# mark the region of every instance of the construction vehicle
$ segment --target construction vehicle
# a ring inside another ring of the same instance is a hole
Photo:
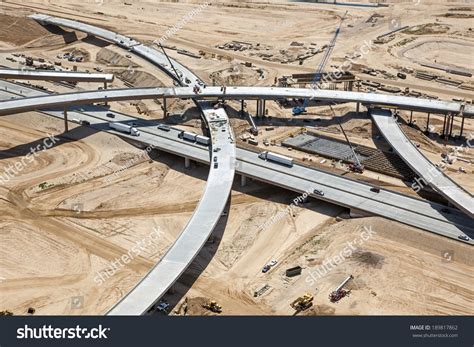
[[[361,163],[354,149],[345,132],[341,124],[339,122],[339,125],[350,148],[352,152],[355,162],[350,164],[349,167],[350,170],[357,173],[363,173],[365,168],[364,167]]]
[[[333,303],[337,302],[341,299],[346,296],[350,293],[350,290],[344,290],[343,288],[349,281],[353,279],[353,276],[351,275],[345,279],[334,291],[329,294],[329,300]]]
[[[336,41],[343,23],[347,14],[347,10],[342,18],[340,23],[338,27],[335,32],[335,34],[328,46],[326,52],[322,58],[314,77],[312,84],[312,89],[316,89],[318,83],[321,79],[322,74],[325,66],[329,60],[330,57],[335,46]],[[297,106],[292,109],[293,116],[297,116],[306,113],[306,108],[308,104],[309,100],[307,97],[304,101],[302,106]]]
[[[211,311],[212,312],[217,313],[221,313],[222,311],[222,306],[220,305],[215,301],[210,301],[206,304],[202,305],[202,307]]]
[[[303,311],[307,309],[313,305],[313,295],[310,293],[305,293],[304,295],[299,297],[290,304],[290,306],[298,312]]]

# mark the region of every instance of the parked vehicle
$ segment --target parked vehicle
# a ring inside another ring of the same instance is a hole
[[[268,272],[271,268],[269,265],[265,265],[262,269],[262,273],[264,273]]]
[[[133,136],[139,136],[140,134],[140,132],[134,127],[133,126],[121,123],[114,122],[110,122],[109,125],[109,127],[120,132],[122,132],[127,133]]]
[[[442,208],[441,211],[442,212],[446,214],[450,214],[452,212],[447,208]]]
[[[266,151],[261,153],[257,156],[261,159],[271,161],[287,166],[292,167],[293,165],[293,159],[282,155]]]
[[[86,120],[83,120],[79,123],[84,126],[89,126],[90,124],[90,122]]]

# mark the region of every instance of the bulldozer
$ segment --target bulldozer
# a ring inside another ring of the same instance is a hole
[[[305,293],[304,295],[299,297],[290,304],[290,306],[298,312],[302,311],[307,309],[313,305],[313,295],[309,293]]]
[[[210,301],[206,304],[202,305],[202,307],[216,313],[221,313],[222,311],[222,306],[220,305],[215,301]]]

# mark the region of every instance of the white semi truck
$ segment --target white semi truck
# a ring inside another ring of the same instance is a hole
[[[128,133],[129,134],[133,136],[139,136],[140,134],[140,132],[134,127],[130,125],[125,124],[116,122],[110,122],[109,125],[109,127],[120,132]]]
[[[196,134],[191,132],[183,131],[178,135],[178,136],[189,141],[195,142],[208,146],[210,145],[210,138],[205,136]]]
[[[272,161],[277,163],[291,167],[293,166],[293,159],[282,155],[266,151],[261,153],[258,156],[260,159]]]

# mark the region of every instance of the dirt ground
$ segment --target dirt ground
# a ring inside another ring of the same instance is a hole
[[[297,194],[255,182],[243,188],[236,181],[227,210],[207,245],[166,297],[173,307],[171,314],[183,314],[182,307],[187,300],[187,315],[211,315],[201,304],[213,299],[223,306],[223,315],[294,315],[290,302],[307,292],[314,294],[314,306],[300,315],[473,314],[473,251],[466,245],[377,217],[349,219],[344,208],[314,200],[283,213]],[[58,145],[39,154],[31,164],[0,187],[0,311],[7,309],[20,316],[33,306],[38,314],[103,314],[138,282],[166,251],[190,218],[204,189],[208,168],[198,165],[187,171],[181,159],[162,153],[144,154],[142,150],[114,136],[80,128],[62,138]],[[319,52],[299,63],[279,63],[282,50],[297,52],[291,42],[304,43],[300,50],[321,49],[330,41],[344,11],[349,10],[327,70],[353,56],[364,44],[395,28],[408,25],[411,29],[399,32],[385,44],[369,45],[369,52],[356,59],[352,71],[358,78],[406,87],[445,100],[474,98],[472,91],[418,78],[409,73],[406,80],[392,79],[380,74],[374,77],[361,72],[365,66],[395,74],[403,68],[421,70],[474,85],[472,77],[458,76],[419,65],[425,62],[471,70],[474,41],[471,19],[454,14],[459,4],[442,2],[396,3],[386,8],[364,8],[289,2],[219,1],[197,13],[164,43],[202,55],[201,59],[185,56],[170,48],[167,52],[206,81],[238,85],[274,85],[279,76],[315,71],[323,54]],[[76,32],[48,30],[24,17],[38,11],[110,28],[150,44],[198,6],[198,2],[120,2],[74,3],[61,0],[52,2],[36,1],[4,1],[0,10],[0,64],[18,69],[24,66],[11,53],[22,53],[54,63],[59,53],[78,52],[87,58],[81,64],[60,60],[64,69],[87,71],[101,70],[116,74],[116,79],[108,88],[170,86],[173,81],[149,63],[103,41]],[[261,130],[257,138],[260,147],[310,161],[316,166],[342,173],[345,169],[315,156],[281,148],[280,141],[304,128],[343,140],[337,124],[340,119],[352,142],[374,147],[384,146],[368,118],[355,116],[355,105],[334,105],[336,119],[328,107],[308,108],[307,121],[291,116],[291,109],[267,101],[268,118],[257,120]],[[465,140],[442,140],[438,135],[444,125],[442,115],[430,115],[430,135],[422,134],[426,127],[426,114],[414,112],[415,126],[402,125],[403,129],[433,163],[439,163],[446,152],[456,159],[445,172],[464,187],[474,193],[473,153],[468,145],[474,131],[474,122],[468,118],[464,124]],[[51,134],[62,134],[62,122],[34,112],[0,118],[0,173],[23,158],[30,146]],[[202,123],[191,101],[169,102],[167,122],[199,133]],[[112,109],[147,119],[163,119],[162,103],[149,100],[140,102],[115,102]],[[352,176],[414,195],[406,182],[381,174],[370,172]],[[248,121],[239,117],[240,103],[229,101],[229,113],[236,136],[247,134]],[[130,263],[116,267],[112,263],[155,232],[160,236],[141,250]],[[349,296],[334,304],[327,299],[330,292],[348,275],[353,275]],[[320,276],[324,261],[336,257],[350,242],[361,242],[339,265]],[[217,48],[230,41],[251,42],[252,50],[235,51]],[[32,81],[55,92],[70,92],[73,88],[58,84]],[[286,278],[285,269],[298,265],[303,268],[301,276]],[[98,89],[98,83],[79,83],[76,90]],[[272,259],[279,261],[268,273],[262,273],[262,267]],[[281,216],[280,222],[261,227],[276,214]],[[134,165],[118,173],[122,166],[135,157]],[[246,110],[255,115],[255,102],[248,102]],[[401,111],[400,118],[407,123],[411,113]],[[461,120],[455,119],[454,132],[460,132]],[[361,235],[369,229],[371,236],[362,242]],[[262,144],[264,139],[275,142],[268,147]],[[274,55],[265,60],[261,53]],[[472,3],[461,6],[474,9]]]

